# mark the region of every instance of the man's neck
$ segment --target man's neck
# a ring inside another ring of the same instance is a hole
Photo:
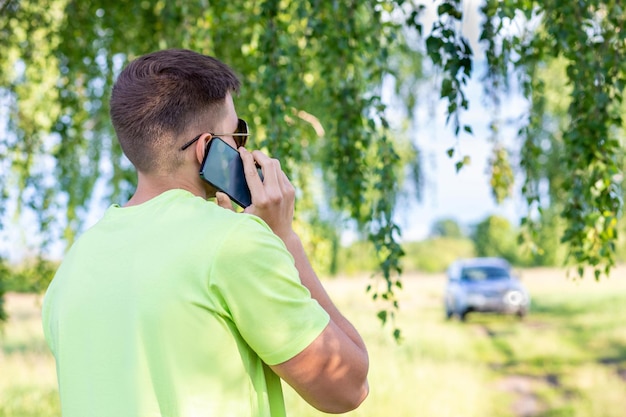
[[[138,183],[137,188],[134,194],[124,207],[139,205],[171,189],[181,189],[186,190],[197,196],[206,198],[206,190],[196,182],[186,179],[184,175],[156,175],[146,174],[138,172]]]

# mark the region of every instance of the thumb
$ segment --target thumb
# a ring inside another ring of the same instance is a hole
[[[219,192],[216,192],[216,197],[217,203],[220,207],[234,211],[234,209],[231,201],[229,197],[225,193],[221,192],[217,191]]]

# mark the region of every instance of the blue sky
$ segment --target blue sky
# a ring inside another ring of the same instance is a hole
[[[474,135],[463,134],[458,138],[454,136],[452,127],[445,124],[446,114],[445,103],[440,101],[434,103],[424,102],[419,106],[414,116],[418,128],[411,135],[411,139],[421,151],[425,181],[422,203],[412,202],[398,209],[397,221],[403,228],[403,238],[407,240],[418,240],[426,237],[433,222],[442,218],[453,218],[463,225],[469,226],[482,220],[491,213],[505,217],[515,224],[525,215],[526,208],[519,192],[521,178],[517,175],[512,197],[497,205],[491,194],[490,179],[488,161],[495,143],[490,137],[489,126],[493,111],[484,104],[481,84],[474,79],[468,85],[468,95],[471,107],[461,116],[464,122],[471,124]],[[518,94],[503,98],[499,117],[506,120],[518,117],[524,112],[527,104]],[[498,140],[510,152],[512,160],[517,158],[519,144],[516,138],[516,128],[508,127],[502,129]],[[465,166],[457,173],[455,163],[464,155],[470,156],[471,163]],[[455,146],[455,156],[450,158],[446,151]]]

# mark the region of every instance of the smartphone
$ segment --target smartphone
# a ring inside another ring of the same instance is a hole
[[[234,202],[243,208],[245,208],[251,205],[251,194],[245,178],[242,160],[238,151],[229,145],[220,138],[214,137],[208,144],[200,170],[200,176],[212,186],[228,195]],[[258,168],[257,170],[263,181],[263,178]]]

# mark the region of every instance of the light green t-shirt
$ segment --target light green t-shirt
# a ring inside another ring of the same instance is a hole
[[[300,282],[292,257],[282,242],[261,219],[251,215],[234,213],[182,190],[170,190],[141,205],[124,208],[112,206],[98,223],[77,240],[66,256],[46,294],[43,307],[44,334],[56,360],[63,417],[264,417],[285,415],[280,379],[266,366],[284,362],[302,351],[321,333],[330,318]]]

